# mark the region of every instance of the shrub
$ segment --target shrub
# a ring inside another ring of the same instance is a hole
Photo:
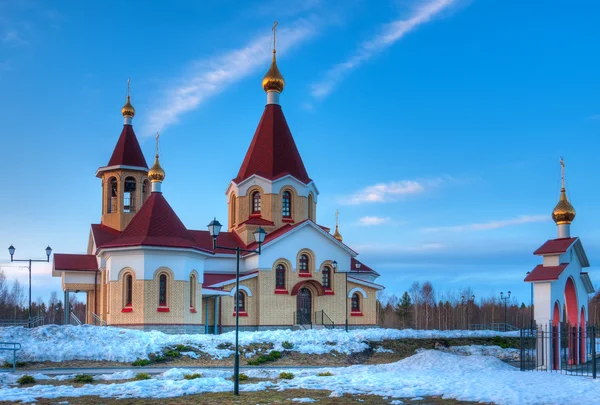
[[[186,374],[184,375],[184,379],[189,380],[197,379],[202,377],[202,374],[200,373],[194,373],[192,374]]]
[[[76,375],[74,379],[74,382],[79,383],[91,383],[93,382],[93,378],[91,375],[79,374],[81,375]]]
[[[289,350],[293,349],[294,345],[293,343],[286,341],[285,340],[282,344],[282,347],[287,350]]]
[[[134,380],[146,380],[151,379],[151,376],[149,374],[145,373],[137,373],[135,377],[134,376]]]
[[[285,372],[281,372],[279,376],[282,379],[286,379],[290,380],[294,378],[294,374],[290,372],[291,373]]]
[[[134,366],[145,366],[151,363],[151,361],[147,359],[137,359],[131,364]]]
[[[220,350],[231,349],[231,351],[234,347],[233,344],[228,342],[224,342],[217,345],[216,348]]]
[[[241,381],[245,381],[249,379],[249,378],[246,374],[242,373],[240,373],[239,376],[239,380]]]
[[[13,363],[11,362],[5,361],[3,366],[7,368],[11,368],[13,367]],[[16,367],[22,367],[26,366],[26,362],[21,362],[17,361],[16,363]]]
[[[164,356],[174,358],[176,358],[181,356],[180,352],[177,350],[168,350],[164,352]]]
[[[281,358],[281,352],[274,350],[267,355],[267,356],[269,360],[273,361],[278,359]]]
[[[192,348],[186,345],[181,344],[177,344],[174,350],[178,351],[179,352],[183,352],[192,351]]]
[[[499,346],[504,349],[509,348],[513,347],[512,346],[509,340],[506,338],[499,336],[495,336],[492,340],[492,344],[498,346]]]
[[[325,376],[332,376],[334,375],[330,372],[328,371],[326,372],[322,372],[318,373],[318,376],[322,377]]]
[[[17,381],[18,384],[20,385],[31,384],[36,382],[35,378],[33,376],[29,375],[22,375]]]
[[[160,355],[155,357],[155,362],[163,362],[167,361],[167,357],[163,355]]]

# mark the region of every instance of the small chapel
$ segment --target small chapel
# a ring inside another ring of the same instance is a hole
[[[218,235],[216,248],[210,231],[188,229],[179,218],[160,189],[166,175],[159,161],[158,134],[154,164],[149,168],[133,129],[134,110],[129,92],[122,110],[124,125],[108,163],[95,171],[102,184],[101,223],[91,225],[86,254],[54,254],[52,276],[60,277],[66,303],[70,292],[87,292],[87,314],[84,323],[177,333],[220,333],[232,330],[238,319],[240,330],[260,330],[284,328],[372,327],[377,325],[376,293],[385,287],[376,283],[379,273],[357,259],[358,253],[344,243],[337,218],[334,232],[317,223],[318,189],[306,169],[282,110],[280,96],[286,83],[278,68],[274,45],[271,66],[261,82],[268,101],[238,173],[227,186],[228,218],[226,229]],[[258,251],[242,253],[239,265],[239,289],[236,289],[236,252],[228,249],[257,250],[255,234],[264,231],[266,235]],[[212,217],[199,211],[209,223]]]

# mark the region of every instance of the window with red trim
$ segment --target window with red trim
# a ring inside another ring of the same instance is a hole
[[[331,272],[330,268],[327,266],[325,266],[322,271],[322,281],[323,287],[328,288],[332,287],[331,286],[330,282]]]
[[[255,191],[252,195],[252,214],[260,214],[261,212],[261,196],[259,191]]]
[[[292,200],[291,193],[288,191],[284,191],[282,197],[282,216],[285,218],[291,218],[291,212]]]
[[[309,273],[309,260],[308,255],[304,254],[303,253],[300,257],[299,262],[299,272],[302,273]]]
[[[286,288],[285,281],[286,269],[284,265],[279,263],[276,267],[276,289],[284,289]]]
[[[125,277],[125,307],[131,307],[132,305],[132,291],[133,287],[132,276],[131,274],[127,274]]]
[[[245,295],[243,291],[239,291],[236,293],[237,299],[237,304],[238,310],[237,312],[235,306],[236,302],[234,302],[234,313],[239,312],[241,313],[246,312],[245,303]]]
[[[354,312],[360,312],[360,298],[358,293],[354,293],[352,296],[351,301],[351,311]]]
[[[159,278],[159,306],[167,306],[167,275],[165,274],[161,274]]]

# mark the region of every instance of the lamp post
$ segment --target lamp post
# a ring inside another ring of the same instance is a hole
[[[217,238],[220,232],[222,225],[215,219],[208,224],[208,229],[210,234],[213,239],[213,249],[220,249],[234,251],[236,252],[236,283],[234,299],[235,301],[235,312],[236,316],[235,327],[235,346],[234,369],[234,395],[239,396],[239,301],[238,297],[239,291],[239,280],[240,258],[240,253],[244,252],[261,254],[261,246],[265,239],[266,233],[262,227],[260,227],[256,230],[253,233],[255,240],[258,244],[258,249],[241,249],[240,247],[230,248],[232,247],[217,246]]]
[[[533,323],[533,282],[530,282],[530,329],[532,332],[534,324]],[[531,272],[527,272],[527,276],[529,276]]]
[[[12,245],[8,248],[11,258],[11,262],[28,262],[29,278],[29,295],[28,318],[28,328],[31,328],[31,311],[32,307],[31,298],[31,266],[32,262],[49,262],[49,260],[52,250],[48,245],[45,251],[47,256],[47,260],[33,259],[14,259],[14,255],[16,248]]]
[[[345,300],[345,311],[346,315],[345,324],[345,331],[347,332],[349,331],[348,314],[348,273],[355,273],[350,270],[349,270],[345,272],[346,277],[345,278],[345,285],[346,289]],[[361,262],[357,262],[356,265],[357,272],[359,272],[361,266]],[[334,265],[334,269],[337,268],[337,262],[334,261],[333,264]]]
[[[465,299],[465,297],[463,296],[461,296],[461,301],[464,306],[466,303],[466,328],[468,331],[469,327],[469,305],[474,302],[475,297],[473,294],[469,299]]]
[[[503,292],[500,292],[501,300],[505,301],[504,302],[504,330],[506,333],[507,327],[507,301],[510,297],[511,293],[510,289],[505,297],[503,294]]]

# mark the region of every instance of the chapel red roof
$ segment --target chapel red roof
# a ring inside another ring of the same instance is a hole
[[[267,220],[263,218],[255,217],[250,217],[250,218],[242,222],[238,225],[238,227],[245,224],[250,225],[271,226],[275,226],[274,222]]]
[[[98,266],[97,259],[95,255],[78,254],[63,254],[56,253],[54,256],[54,269],[64,271],[79,271],[84,270],[93,271],[98,270]]]
[[[552,239],[547,241],[534,252],[534,255],[539,255],[558,254],[565,253],[568,249],[578,238],[574,237],[575,238],[564,238]]]
[[[152,193],[129,224],[120,235],[98,247],[104,247],[149,246],[173,247],[182,248],[190,248],[202,250],[207,250],[199,246],[195,239],[178,217],[172,208],[161,193]]]
[[[237,176],[233,181],[238,184],[255,174],[267,179],[272,180],[288,175],[292,176],[306,184],[311,182],[280,106],[275,104],[267,104],[244,160]]]
[[[147,164],[134,131],[132,125],[124,125],[123,129],[107,166],[130,166],[148,168]]]
[[[96,246],[100,246],[105,244],[120,235],[121,232],[118,230],[102,224],[91,224],[92,232]]]
[[[368,266],[352,257],[351,260],[351,267],[350,271],[352,272],[361,273],[368,273],[373,274],[379,276],[380,274]],[[359,268],[356,264],[360,264]]]
[[[568,263],[563,263],[557,266],[549,266],[537,265],[526,277],[524,281],[527,282],[546,281],[557,280],[561,274],[568,265]]]

